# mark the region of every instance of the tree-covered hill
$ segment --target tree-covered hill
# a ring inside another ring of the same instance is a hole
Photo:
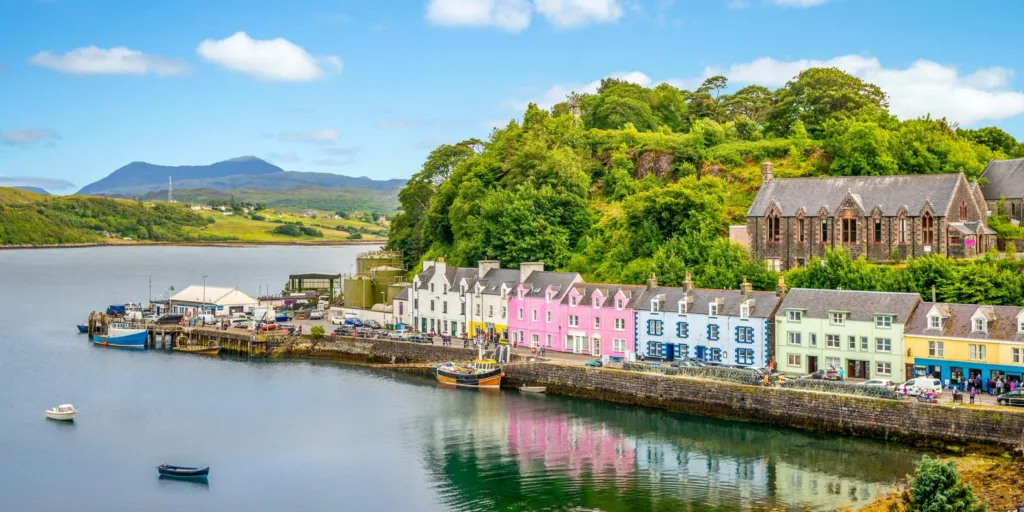
[[[392,223],[388,247],[402,250],[411,269],[424,257],[446,256],[453,265],[473,265],[478,259],[493,258],[514,265],[524,261],[544,261],[549,268],[577,271],[590,281],[641,283],[653,271],[663,284],[680,284],[689,270],[698,286],[734,288],[745,275],[759,288],[772,289],[777,276],[749,259],[744,249],[726,240],[728,224],[741,223],[760,184],[760,162],[773,160],[776,177],[940,173],[962,171],[973,180],[991,159],[1024,155],[1024,146],[999,128],[960,129],[943,119],[926,118],[901,120],[889,113],[886,96],[879,88],[836,69],[807,69],[778,91],[752,85],[728,94],[725,77],[711,77],[697,91],[683,91],[665,83],[652,88],[607,78],[595,94],[573,95],[546,111],[531,104],[519,120],[493,131],[486,141],[474,139],[437,148],[399,194],[401,212]]]

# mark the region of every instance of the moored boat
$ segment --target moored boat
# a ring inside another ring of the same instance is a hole
[[[92,341],[96,345],[124,348],[133,348],[144,349],[148,340],[148,333],[146,329],[134,328],[127,324],[113,323],[108,326],[105,333],[94,333]]]
[[[480,388],[498,388],[504,374],[495,360],[485,359],[477,359],[467,366],[451,362],[435,367],[435,375],[439,383],[458,386]]]
[[[194,354],[215,356],[219,354],[221,347],[215,344],[212,345],[206,344],[193,343],[189,341],[183,336],[180,336],[176,341],[172,349],[174,351]]]
[[[88,332],[88,324],[77,324],[77,327],[80,334],[83,334]]]
[[[546,387],[538,386],[522,386],[518,389],[524,393],[546,393]]]
[[[45,411],[46,417],[53,420],[62,421],[73,421],[77,416],[77,410],[70,404],[63,404]]]
[[[203,467],[184,467],[169,465],[164,463],[157,467],[159,474],[167,477],[187,479],[204,479],[208,477],[209,471],[209,466]]]

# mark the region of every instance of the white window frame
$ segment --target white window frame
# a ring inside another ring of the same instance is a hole
[[[577,306],[577,297],[573,296],[571,296],[570,299],[570,306],[574,307]]]
[[[600,329],[600,317],[596,316],[593,319],[594,329]]]
[[[826,367],[834,368],[838,369],[842,367],[842,359],[839,357],[826,357],[825,360]]]
[[[551,323],[552,321],[552,312],[549,310],[548,309],[545,313],[546,323]]]
[[[523,308],[519,307],[521,308],[518,308],[518,312],[517,319],[521,321],[522,319],[523,321]]]
[[[652,300],[651,303],[651,311],[654,312],[659,312],[658,300]]]
[[[1020,364],[1024,359],[1024,349],[1020,348],[1012,348],[1011,352],[1012,358],[1012,362],[1016,364]]]
[[[797,310],[788,310],[787,313],[787,320],[791,322],[802,322],[802,312]]]
[[[972,322],[972,332],[987,332],[987,321],[983,318],[974,318]]]
[[[892,376],[892,366],[890,362],[878,361],[876,363],[875,374],[878,376]]]
[[[929,329],[941,329],[941,317],[937,315],[928,316],[929,320]]]
[[[845,314],[841,312],[830,312],[829,317],[830,325],[834,325],[839,326],[845,325]]]
[[[892,316],[888,315],[877,315],[875,319],[875,324],[876,328],[881,328],[886,329],[891,328],[892,324]]]
[[[549,332],[546,336],[545,343],[546,341],[546,347],[551,347],[552,345],[552,336]]]
[[[826,339],[825,348],[836,349],[841,349],[841,335],[835,334],[826,334]]]
[[[531,317],[533,322],[537,322],[538,320],[538,310],[533,308]]]
[[[617,318],[616,317],[614,326],[615,325],[614,329],[617,331],[624,331],[626,326],[626,323],[624,318]]]
[[[579,317],[576,315],[568,315],[568,323],[569,327],[578,327],[579,325]]]
[[[892,343],[891,338],[875,337],[875,352],[890,353],[892,352]],[[889,348],[882,348],[886,346]]]
[[[802,345],[801,332],[795,332],[791,331],[787,333],[787,342],[789,345],[800,346]]]
[[[619,353],[626,353],[626,339],[614,338],[613,343],[612,351]]]
[[[709,316],[718,316],[719,310],[718,306],[720,306],[715,302],[713,302],[709,304]]]
[[[750,308],[748,303],[744,302],[745,303],[741,304],[740,311],[740,318],[745,319],[749,318],[750,314]]]
[[[624,301],[621,299],[617,299],[616,302],[616,310],[622,310],[624,306]]]
[[[787,366],[792,367],[802,368],[802,358],[800,354],[788,354],[787,361]]]
[[[539,334],[533,333],[535,334],[531,334],[531,346],[539,346]]]
[[[944,342],[940,341],[929,341],[929,351],[928,353],[929,357],[944,358]]]

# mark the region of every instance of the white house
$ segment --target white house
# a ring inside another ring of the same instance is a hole
[[[191,285],[171,296],[169,301],[153,302],[159,312],[168,312],[180,314],[193,315],[198,314],[204,310],[217,316],[228,316],[235,313],[249,312],[255,307],[259,305],[259,301],[236,288],[232,288],[196,285]]]
[[[465,297],[460,293],[459,284],[464,279],[473,279],[478,269],[470,268],[448,268],[443,257],[435,261],[423,261],[423,271],[414,278],[410,291],[412,301],[413,321],[414,328],[419,331],[460,336],[464,333],[468,333]]]

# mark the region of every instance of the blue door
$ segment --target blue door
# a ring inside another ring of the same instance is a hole
[[[675,345],[671,343],[664,343],[664,356],[665,360],[670,361],[675,360]]]
[[[705,360],[705,357],[706,347],[702,346],[696,346],[695,349],[695,358],[698,360]]]

